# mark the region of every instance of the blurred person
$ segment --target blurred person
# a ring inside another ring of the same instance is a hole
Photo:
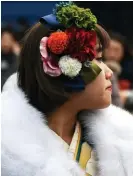
[[[16,34],[17,37],[17,40],[21,41],[26,32],[30,27],[29,23],[27,18],[23,17],[20,16],[20,18],[19,16],[16,22],[15,28],[17,32],[17,36]]]
[[[2,29],[1,40],[1,88],[2,88],[5,82],[9,76],[15,72],[16,72],[17,64],[17,59],[19,55],[20,51],[20,46],[16,40],[14,36],[14,33],[12,29],[8,28],[4,28]]]
[[[87,175],[108,176],[119,176],[132,175],[133,171],[132,165],[133,161],[133,118],[131,114],[117,107],[111,105],[111,96],[112,88],[111,84],[112,72],[102,61],[102,55],[103,51],[108,45],[109,41],[109,37],[107,33],[102,27],[97,24],[97,19],[89,9],[80,8],[72,3],[63,3],[57,5],[53,14],[42,17],[41,20],[30,29],[24,38],[20,56],[18,72],[9,78],[4,87],[2,95],[2,171],[2,175],[9,176],[13,175],[20,176],[83,176]]]
[[[132,113],[133,115],[133,90],[130,91],[129,92],[128,90],[127,95],[128,93],[126,101],[125,102],[125,109],[126,109]]]
[[[115,62],[111,60],[108,60],[104,62],[108,65],[107,66],[113,71],[112,81],[111,79],[112,85],[112,104],[113,104],[119,107],[123,107],[123,101],[121,100],[119,87],[118,82],[118,76],[119,76],[121,72],[121,68],[120,65]]]
[[[120,75],[119,76],[119,81],[120,89],[124,90],[133,88],[132,87],[133,81],[133,56],[129,46],[125,37],[118,33],[113,33],[113,31],[110,35],[111,39],[109,47],[105,50],[104,55],[105,59],[108,61],[116,62],[119,66],[120,64],[122,70]]]
[[[106,50],[105,48],[104,57],[106,61],[106,62],[110,68],[114,71],[114,77],[116,83],[114,84],[118,84],[119,87],[119,90],[117,87],[117,92],[115,89],[114,94],[116,91],[116,93],[119,97],[119,102],[121,101],[123,107],[125,107],[125,103],[127,102],[128,96],[128,91],[129,93],[131,89],[132,91],[133,79],[133,57],[129,47],[125,38],[125,37],[117,33],[110,33],[111,39],[109,47]],[[116,69],[117,67],[118,72],[117,74]],[[118,80],[118,83],[117,82]],[[113,94],[112,95],[113,97]]]
[[[28,28],[29,30],[30,24],[29,26],[29,22],[27,18],[21,16],[21,18],[20,16],[17,20],[17,22],[19,26],[20,31],[24,31],[23,32],[27,31]]]
[[[121,100],[124,105],[124,108],[132,113],[133,113],[133,90],[124,90],[126,91],[122,91],[120,92],[121,98]]]
[[[123,36],[122,36],[119,34],[114,33],[110,33],[110,36],[111,38],[109,47],[105,50],[104,55],[107,60],[112,60],[117,62],[120,63],[124,57],[124,48],[125,50],[124,45],[124,40]]]

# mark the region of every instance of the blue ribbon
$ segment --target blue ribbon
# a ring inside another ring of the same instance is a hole
[[[64,81],[64,86],[67,90],[74,91],[80,91],[85,89],[85,83],[82,78],[83,77],[79,76],[72,79],[69,79]]]
[[[49,14],[51,15],[47,15],[40,18],[40,22],[42,23],[46,23],[49,27],[53,27],[58,29],[59,28],[63,27],[63,25],[58,22],[55,15],[53,14]]]

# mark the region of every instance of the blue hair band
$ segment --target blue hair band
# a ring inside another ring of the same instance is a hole
[[[43,23],[44,23],[48,25],[50,27],[58,28],[63,27],[62,24],[60,24],[57,20],[55,15],[53,14],[49,14],[51,15],[47,15],[40,18],[40,22]]]

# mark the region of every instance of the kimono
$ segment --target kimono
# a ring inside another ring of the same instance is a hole
[[[83,176],[87,175],[96,176],[133,176],[133,115],[118,107],[111,105],[107,108],[99,110],[89,111],[85,111],[81,113],[78,119],[72,141],[69,147],[57,134],[56,134],[47,126],[47,117],[30,104],[25,94],[17,85],[17,74],[14,74],[9,78],[4,87],[1,98],[2,98],[2,106],[1,121],[2,133],[1,150],[2,176],[75,176]]]

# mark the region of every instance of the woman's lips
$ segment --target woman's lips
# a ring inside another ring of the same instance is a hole
[[[111,91],[112,93],[112,86],[113,85],[109,86],[105,89]]]

